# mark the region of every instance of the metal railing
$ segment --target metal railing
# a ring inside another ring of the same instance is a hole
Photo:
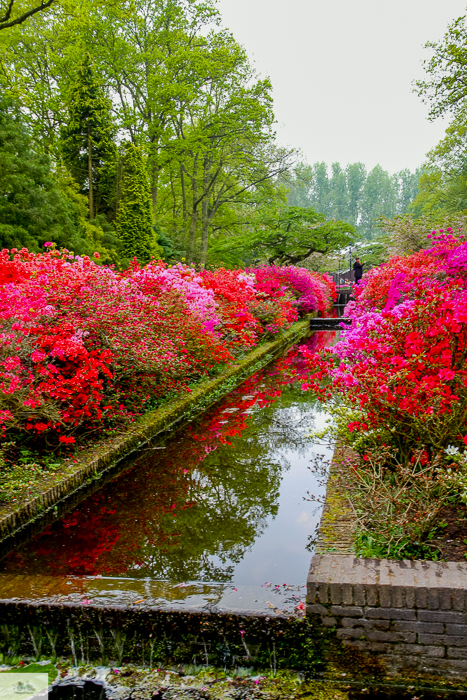
[[[341,284],[341,280],[343,280],[343,283],[353,284],[355,280],[355,274],[354,270],[344,270],[346,271],[330,272],[326,273],[332,277],[335,284],[337,285]]]

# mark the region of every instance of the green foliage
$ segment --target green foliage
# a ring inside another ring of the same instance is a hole
[[[228,32],[216,28],[219,16],[212,1],[167,3],[160,0],[143,0],[106,5],[104,13],[101,0],[86,0],[77,7],[64,0],[63,11],[52,12],[47,24],[39,18],[25,28],[18,28],[8,42],[4,42],[2,78],[9,91],[18,96],[24,105],[31,131],[54,153],[58,150],[55,134],[68,122],[68,108],[72,106],[71,89],[67,76],[74,75],[87,50],[92,56],[94,73],[112,93],[116,123],[122,136],[141,146],[148,159],[148,169],[154,218],[174,243],[175,250],[183,251],[186,256],[204,263],[211,240],[234,233],[256,207],[259,199],[265,201],[267,192],[276,196],[279,191],[268,184],[290,165],[291,150],[275,148],[274,141],[271,85],[268,79],[258,80],[243,49]],[[86,194],[85,149],[81,148],[81,191]]]
[[[231,263],[240,262],[254,263],[266,261],[270,264],[297,264],[317,252],[324,255],[330,251],[349,244],[354,240],[355,228],[342,221],[326,221],[325,216],[312,208],[285,206],[274,210],[264,212],[254,226],[244,232],[213,247],[212,256]]]
[[[157,224],[154,224],[153,229],[155,233],[158,244],[162,251],[162,259],[167,262],[178,261],[182,258],[184,252],[176,249],[174,242]]]
[[[123,173],[121,191],[121,196],[118,206],[116,222],[116,233],[122,244],[123,254],[129,258],[136,257],[140,263],[148,263],[152,256],[162,256],[162,251],[157,243],[156,234],[153,228],[152,213],[148,179],[144,161],[140,148],[129,142],[122,146],[122,165]]]
[[[422,173],[419,184],[419,191],[409,208],[409,212],[416,218],[423,216],[434,216],[445,210],[446,200],[446,194],[444,188],[444,179],[441,170],[434,170]]]
[[[446,135],[427,155],[427,169],[420,181],[420,191],[408,210],[414,217],[437,220],[449,214],[462,215],[467,209],[467,123],[465,112],[467,101],[467,55],[466,51],[467,39],[466,15],[450,23],[442,40],[438,43],[428,42],[425,46],[433,52],[431,58],[423,63],[428,78],[416,82],[416,90],[423,101],[429,105],[429,119],[433,120],[450,112],[453,116],[453,120],[446,130]]]
[[[90,219],[102,212],[109,218],[113,217],[115,208],[116,188],[116,160],[115,127],[110,111],[111,105],[96,77],[96,72],[88,52],[77,68],[73,81],[66,91],[66,104],[68,115],[67,124],[62,128],[61,155],[72,176],[80,185],[80,192],[88,196]]]
[[[52,173],[50,158],[34,145],[28,133],[18,108],[12,101],[3,97],[0,101],[0,244],[4,247],[26,247],[37,252],[42,249],[44,242],[51,241],[80,253],[88,252],[85,233],[80,224],[79,210],[72,198],[67,195],[65,184],[60,178],[60,173]]]
[[[2,0],[0,3],[0,30],[4,30],[9,29],[24,22],[37,13],[45,10],[51,6],[54,0],[43,0],[37,3],[29,3],[17,2],[17,0]]]
[[[427,42],[425,47],[432,50],[433,54],[429,60],[424,62],[424,67],[428,76],[428,80],[420,80],[415,83],[417,92],[424,102],[428,104],[430,108],[429,116],[431,120],[450,112],[456,116],[465,114],[467,94],[467,33],[466,16],[464,15],[452,22],[449,26],[443,38],[439,43]]]
[[[220,18],[214,2],[143,0],[105,4],[100,0],[84,0],[79,4],[63,0],[45,15],[38,13],[31,21],[0,36],[0,80],[8,92],[21,102],[29,134],[57,161],[62,158],[79,186],[78,193],[91,199],[88,218],[99,226],[85,222],[86,236],[112,251],[111,258],[118,261],[115,240],[106,226],[114,221],[120,190],[117,180],[114,135],[133,141],[146,156],[153,218],[170,241],[163,255],[169,260],[182,256],[202,264],[220,259],[247,260],[256,257],[250,240],[262,231],[280,229],[275,212],[285,205],[286,191],[290,188],[288,206],[312,208],[326,217],[354,226],[364,237],[373,235],[374,216],[401,212],[408,197],[404,177],[389,178],[392,200],[378,190],[377,202],[373,201],[365,167],[359,162],[343,168],[334,162],[330,177],[324,164],[298,165],[289,178],[294,152],[276,146],[270,79],[258,79],[245,51],[227,31],[218,28]],[[318,238],[308,249],[327,249],[343,241],[334,223],[317,231]],[[267,259],[302,260],[306,252],[301,239],[296,248],[267,253]],[[377,188],[388,185],[384,178],[375,176]],[[301,225],[294,221],[292,228],[298,231]]]
[[[396,217],[392,220],[382,217],[379,221],[379,226],[388,234],[380,239],[384,246],[386,258],[395,255],[407,255],[425,248],[429,248],[432,244],[427,237],[433,230],[446,229],[451,226],[454,230],[461,228],[465,230],[467,226],[467,214],[461,212],[455,215],[447,214],[442,210],[436,210],[429,213],[416,216],[412,214],[407,214]]]
[[[437,218],[441,215],[458,213],[467,210],[467,122],[465,116],[461,114],[456,117],[446,130],[446,136],[427,155],[427,161],[426,170],[420,179],[419,193],[410,206],[409,211],[417,218],[424,215]]]

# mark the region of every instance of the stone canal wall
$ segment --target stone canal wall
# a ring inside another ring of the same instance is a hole
[[[328,476],[326,487],[326,497],[320,522],[318,536],[316,540],[315,553],[320,554],[332,553],[342,555],[354,553],[355,527],[355,521],[346,496],[345,490],[342,486],[342,479],[345,468],[345,460],[351,451],[342,448],[336,447]]]
[[[378,668],[384,675],[395,676],[417,675],[459,679],[467,678],[467,564],[451,562],[370,560],[358,559],[351,555],[314,555],[307,582],[307,615],[315,618],[317,623],[333,631],[345,649],[361,652],[360,660],[369,667]]]
[[[467,680],[467,563],[412,560],[400,561],[357,558],[353,552],[355,525],[340,479],[346,450],[336,449],[328,480],[326,498],[316,547],[307,582],[307,616],[326,639],[323,656],[327,672],[332,675],[344,671],[348,677],[368,676],[401,678]]]

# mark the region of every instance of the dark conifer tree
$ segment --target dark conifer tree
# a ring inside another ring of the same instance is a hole
[[[117,236],[122,243],[123,254],[129,258],[136,257],[140,263],[146,264],[153,257],[163,257],[163,252],[157,242],[157,234],[153,227],[151,198],[148,177],[142,153],[139,147],[128,142],[122,145],[122,173],[121,192],[119,200],[116,221]]]
[[[116,173],[117,151],[115,140],[116,127],[111,114],[111,102],[97,79],[90,55],[86,54],[77,69],[74,80],[67,90],[68,122],[62,131],[61,146],[62,157],[71,174],[81,187],[81,192],[87,196],[89,201],[89,218],[93,219],[99,214],[104,214],[109,221],[114,218],[116,202]]]
[[[0,248],[25,247],[37,252],[43,249],[43,242],[51,241],[81,253],[88,252],[79,221],[79,212],[75,203],[69,199],[61,189],[57,179],[52,171],[50,159],[32,140],[24,123],[19,107],[11,100],[0,95]]]

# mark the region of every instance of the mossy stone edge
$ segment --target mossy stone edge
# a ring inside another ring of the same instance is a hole
[[[333,457],[326,486],[326,495],[315,548],[315,554],[323,554],[346,555],[355,553],[356,522],[346,495],[346,490],[343,486],[342,482],[346,474],[346,467],[343,462],[351,452],[349,447],[336,446]]]

